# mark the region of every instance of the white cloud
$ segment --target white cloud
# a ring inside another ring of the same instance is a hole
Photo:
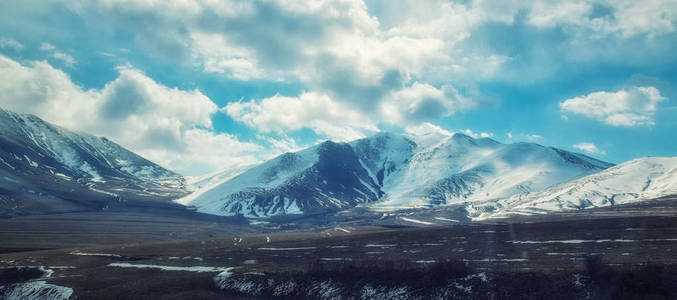
[[[573,2],[556,2],[537,1],[532,5],[528,18],[529,23],[537,27],[554,27],[559,24],[578,25],[585,25],[588,21],[588,16],[592,9],[592,4],[583,1]]]
[[[575,148],[588,153],[593,154],[606,155],[606,152],[599,149],[598,148],[595,144],[588,142],[582,142],[577,144],[571,145]]]
[[[59,61],[68,67],[73,67],[76,63],[76,61],[74,57],[69,54],[59,51],[56,50],[56,47],[49,43],[45,42],[44,42],[40,44],[39,50],[46,52],[51,52],[50,56],[55,59]]]
[[[168,87],[156,82],[138,70],[130,67],[119,67],[119,77],[105,85],[102,89],[85,90],[72,82],[68,75],[43,61],[31,62],[24,65],[0,55],[0,106],[19,112],[33,113],[49,121],[69,128],[107,137],[151,160],[183,173],[193,175],[225,168],[229,166],[254,162],[267,154],[267,150],[256,144],[239,141],[235,135],[211,132],[211,115],[218,111],[218,107],[206,96],[198,90],[186,91]]]
[[[461,3],[439,0],[422,1],[404,0],[395,5],[383,0],[353,0],[296,1],[292,0],[248,1],[175,0],[168,3],[160,1],[100,0],[89,2],[67,3],[70,8],[83,15],[89,10],[106,12],[115,28],[127,28],[135,32],[134,40],[143,51],[187,62],[206,72],[218,73],[239,80],[262,79],[300,83],[308,92],[289,98],[327,97],[343,110],[369,116],[378,122],[402,123],[406,126],[434,120],[474,106],[468,91],[479,82],[502,76],[524,78],[510,73],[501,75],[505,64],[514,58],[486,49],[463,45],[484,23],[512,24],[520,14],[525,14],[527,23],[538,28],[562,27],[573,36],[614,35],[626,38],[641,34],[653,36],[672,32],[676,13],[664,10],[671,0],[627,1],[602,1],[584,0],[569,2],[535,0],[531,1],[491,1],[477,0]],[[321,115],[313,118],[305,116],[290,121],[278,116],[277,128],[296,129],[306,127],[331,137],[342,138],[361,135],[364,129],[353,125],[337,131],[338,125],[319,124],[321,119],[336,121],[334,117]],[[233,105],[231,109],[248,106],[252,111],[238,113],[231,111],[229,115],[255,128],[269,130],[257,124],[273,121],[269,113],[254,109],[255,103]],[[529,71],[530,76],[550,76],[555,73],[545,70],[540,65]],[[609,7],[609,13],[598,14],[595,10],[599,7]]]
[[[388,95],[381,105],[380,109],[371,113],[367,113],[348,104],[334,99],[327,95],[314,92],[306,92],[297,97],[287,97],[278,95],[260,100],[232,102],[226,105],[222,110],[232,118],[264,133],[273,132],[280,133],[308,128],[318,134],[333,140],[346,141],[364,137],[369,134],[379,131],[378,123],[392,124],[405,127],[423,123],[427,121],[450,115],[457,111],[467,109],[474,105],[471,101],[459,95],[457,91],[451,86],[444,86],[439,89],[427,84],[416,82],[412,85]]]
[[[543,136],[536,134],[522,134],[521,137],[528,141],[534,142],[539,141],[543,139]]]
[[[587,117],[599,120],[609,125],[616,126],[636,127],[639,126],[654,126],[653,116],[660,102],[666,100],[655,87],[647,86],[649,87],[633,87],[620,90],[616,92],[596,92],[583,96],[568,99],[560,103],[560,109],[564,112],[568,112],[583,115]]]
[[[422,137],[426,136],[433,137],[439,141],[440,137],[452,136],[456,133],[446,130],[434,124],[427,122],[423,122],[423,123],[416,125],[405,127],[405,132],[415,137]],[[457,132],[471,137],[476,139],[481,138],[489,138],[493,137],[493,133],[489,133],[485,132],[477,133],[470,129],[464,129]]]
[[[466,129],[460,132],[466,135],[467,135],[476,139],[479,138],[489,138],[493,136],[493,135],[494,134],[485,132],[477,133],[475,132],[470,129]]]
[[[428,122],[424,122],[420,124],[413,126],[409,126],[404,129],[409,134],[416,136],[421,136],[425,135],[436,134],[444,136],[449,136],[453,135],[453,132],[444,129],[438,126]]]
[[[16,111],[34,113],[48,120],[70,128],[78,128],[77,124],[84,121],[93,122],[91,113],[94,109],[95,103],[91,99],[95,98],[95,92],[87,91],[74,84],[66,74],[59,70],[54,68],[48,63],[44,61],[38,61],[23,65],[7,57],[0,55],[0,92],[0,101],[3,107]]]
[[[515,142],[524,141],[538,143],[545,139],[542,135],[530,133],[515,133],[511,132],[506,133],[507,138],[507,142]],[[493,134],[490,134],[489,137],[493,137]]]
[[[416,82],[410,86],[392,93],[387,98],[381,105],[381,112],[383,121],[393,124],[410,123],[419,123],[429,120],[433,120],[450,115],[457,111],[471,108],[475,105],[471,100],[459,95],[458,91],[451,86],[447,85],[439,89],[426,83]]]
[[[272,132],[282,133],[297,130],[306,127],[321,135],[333,140],[346,141],[364,137],[366,132],[375,132],[379,130],[370,117],[339,102],[332,100],[329,96],[310,92],[306,92],[297,97],[288,97],[277,95],[257,101],[253,100],[242,102],[231,102],[221,109],[232,118],[260,131],[265,133]]]
[[[548,50],[535,42],[536,51],[494,53],[490,47],[465,45],[473,37],[488,33],[483,24],[511,24],[524,15],[527,25],[540,29],[562,28],[565,35],[564,43],[610,36],[623,39],[641,35],[653,37],[674,31],[675,12],[664,9],[675,0],[621,1],[601,1],[585,0],[564,2],[535,0],[529,1],[494,1],[476,0],[456,2],[443,0],[420,1],[404,0],[395,5],[386,0],[358,0],[334,0],[306,1],[284,0],[258,1],[230,0],[218,1],[204,0],[136,1],[130,0],[100,0],[96,1],[67,1],[66,5],[80,15],[106,15],[94,25],[134,33],[135,50],[189,64],[205,72],[217,73],[238,80],[264,79],[300,84],[306,92],[288,97],[275,96],[267,99],[232,104],[224,110],[231,117],[263,132],[278,132],[308,128],[327,137],[341,140],[362,136],[382,123],[410,126],[444,117],[474,107],[482,92],[473,93],[478,82],[506,78],[521,82],[556,74],[555,68],[536,60],[533,68],[522,68],[521,62]],[[302,115],[289,117],[276,115],[276,111],[291,111],[287,107],[313,106],[324,102],[342,112],[349,112],[347,118],[339,118],[332,112],[305,114],[317,108],[299,109]],[[642,124],[647,122],[642,115],[620,113],[608,118],[608,122]],[[566,51],[564,58],[593,56],[584,51]],[[582,42],[571,47],[603,52]],[[519,65],[515,74],[503,69],[511,67],[510,60]],[[61,60],[68,64],[68,59],[62,55]]]
[[[622,38],[628,38],[638,35],[644,34],[651,37],[674,32],[677,19],[677,11],[667,8],[676,6],[674,0],[657,0],[637,1],[627,0],[613,1],[579,0],[577,1],[532,1],[529,8],[528,22],[539,28],[551,28],[556,26],[575,27],[599,34],[606,35],[617,35]],[[608,13],[599,15],[594,13],[595,6],[607,8]]]
[[[294,139],[290,137],[285,134],[281,134],[281,138],[275,138],[268,135],[258,135],[257,138],[260,141],[267,143],[273,151],[270,152],[274,154],[280,153],[295,152],[301,150],[306,147],[297,144],[297,143]]]
[[[40,47],[39,49],[42,51],[50,51],[55,50],[55,46],[52,45],[52,44],[45,42],[43,42]]]
[[[258,63],[252,51],[247,48],[234,45],[228,41],[224,35],[211,33],[193,32],[191,35],[193,45],[192,58],[197,65],[202,67],[205,72],[222,73],[239,80],[246,80],[260,78],[273,78],[272,74],[265,72],[259,68]]]
[[[0,37],[0,49],[10,49],[10,48],[18,51],[23,49],[25,47],[21,43],[12,38]]]
[[[643,1],[621,0],[619,1],[610,1],[605,4],[612,6],[614,10],[613,16],[605,18],[597,24],[597,22],[592,22],[607,32],[614,32],[618,33],[623,37],[630,37],[640,34],[646,34],[652,37],[659,35],[670,33],[675,31],[675,22],[677,22],[677,10],[674,9],[676,4],[674,0],[649,0]]]
[[[71,67],[75,66],[76,60],[70,55],[62,52],[56,51],[54,52],[53,52],[51,56],[56,59],[60,61],[65,65]]]
[[[410,80],[415,77],[422,77],[428,72],[457,74],[456,78],[491,75],[505,60],[502,56],[493,56],[484,61],[479,55],[457,55],[450,47],[469,36],[468,26],[476,23],[479,13],[466,14],[470,8],[460,4],[437,2],[444,9],[435,16],[441,18],[433,22],[423,15],[407,24],[399,24],[391,28],[382,28],[378,19],[369,14],[369,7],[361,0],[317,1],[312,2],[279,0],[258,2],[240,1],[174,1],[169,5],[154,1],[102,0],[94,3],[82,3],[74,7],[80,14],[89,9],[107,11],[117,26],[133,28],[139,45],[146,50],[183,61],[188,61],[204,71],[218,73],[240,80],[262,79],[300,82],[313,93],[330,96],[333,101],[342,102],[366,114],[378,113],[381,103],[399,91],[404,92],[416,83]],[[481,61],[486,67],[474,68],[473,61]],[[437,67],[451,62],[458,67],[454,68]],[[440,79],[449,77],[438,73]]]

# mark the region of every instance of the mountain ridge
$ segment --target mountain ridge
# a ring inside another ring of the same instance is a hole
[[[380,209],[393,209],[437,206],[476,200],[483,197],[502,197],[535,191],[607,168],[611,164],[577,153],[531,143],[502,144],[489,138],[476,139],[459,133],[434,137],[426,136],[427,141],[418,143],[411,136],[386,132],[346,143],[327,142],[293,153],[286,153],[243,172],[183,202],[196,207],[200,212],[223,215],[240,215],[251,218],[269,217],[288,214],[284,206],[295,204],[290,214],[329,212],[357,206],[374,206]],[[282,176],[278,169],[281,161],[288,161],[295,171]],[[520,174],[520,180],[512,185],[508,179]],[[276,174],[276,181],[267,180],[265,174]],[[303,157],[303,165],[297,165],[293,163],[297,157]],[[491,191],[482,197],[478,194],[480,190],[485,192]],[[532,167],[534,172],[525,172]]]
[[[557,185],[539,192],[490,201],[470,208],[471,214],[477,220],[492,218],[507,217],[513,215],[543,214],[548,212],[577,210],[595,207],[604,207],[625,204],[637,203],[645,199],[653,199],[677,194],[677,157],[642,157],[620,164],[597,173]]]
[[[104,137],[97,137],[86,133],[73,131],[47,122],[34,115],[16,113],[0,108],[0,145],[2,150],[0,154],[0,193],[4,200],[0,205],[0,214],[32,214],[37,212],[71,210],[75,208],[86,209],[102,209],[114,204],[129,201],[162,201],[171,204],[170,200],[181,197],[187,194],[183,177],[156,164],[124,148]]]

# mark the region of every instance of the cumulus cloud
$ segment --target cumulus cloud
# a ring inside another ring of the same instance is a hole
[[[264,78],[275,79],[274,73],[267,73],[262,70],[254,54],[250,49],[232,44],[224,35],[212,33],[194,32],[191,35],[191,40],[194,45],[191,56],[194,63],[202,68],[205,72],[222,73],[230,77],[240,80],[247,80],[259,78]]]
[[[134,32],[133,38],[140,48],[153,55],[177,61],[186,61],[205,72],[217,73],[238,80],[259,79],[299,83],[312,94],[325,96],[351,110],[366,115],[379,117],[375,122],[385,121],[411,123],[431,121],[474,106],[471,96],[456,91],[496,77],[513,57],[485,49],[468,48],[464,43],[484,24],[513,24],[519,16],[524,15],[526,24],[542,29],[561,27],[574,36],[614,35],[625,39],[638,35],[656,36],[674,31],[675,14],[663,8],[672,0],[626,1],[604,1],[584,0],[564,3],[544,0],[491,2],[483,0],[457,2],[441,0],[421,1],[405,0],[395,6],[385,0],[291,1],[286,0],[258,1],[229,0],[225,1],[195,0],[149,1],[115,0],[66,2],[68,7],[84,16],[93,11],[111,16],[102,22],[114,22],[107,27]],[[335,130],[319,124],[318,118],[303,117],[298,120],[312,122],[301,126],[336,137]],[[358,136],[361,128],[347,127],[348,136]],[[554,74],[540,70],[529,70],[531,76]],[[251,113],[239,119],[249,117],[248,125],[258,128]],[[294,95],[290,98],[300,99],[308,95]]]
[[[538,141],[543,139],[543,136],[536,134],[523,134],[522,137],[529,141]]]
[[[55,59],[56,59],[60,61],[65,65],[69,67],[73,67],[75,65],[76,61],[72,56],[68,54],[63,52],[56,51],[51,54],[51,56]]]
[[[462,131],[461,132],[461,133],[477,139],[478,138],[489,138],[493,136],[493,135],[494,134],[485,132],[477,133],[470,129],[466,129]]]
[[[507,136],[508,142],[519,141],[536,142],[540,142],[545,139],[542,135],[530,133],[519,133],[519,134],[511,132],[509,132],[505,135]],[[489,136],[489,137],[493,136],[493,134]]]
[[[629,0],[611,1],[604,4],[610,5],[613,10],[612,16],[605,16],[601,24],[597,24],[593,20],[593,25],[598,26],[604,31],[618,33],[623,37],[630,37],[641,34],[646,34],[652,37],[659,35],[670,33],[675,31],[675,24],[677,21],[677,12],[674,8],[675,4],[674,0],[650,0],[641,2]]]
[[[471,100],[459,95],[458,91],[452,86],[446,85],[439,89],[431,85],[424,83],[416,82],[409,87],[391,93],[387,99],[382,103],[381,110],[384,122],[389,122],[394,124],[403,123],[418,123],[429,120],[435,120],[441,117],[448,116],[457,111],[471,108],[474,104]]]
[[[453,135],[453,132],[444,129],[438,126],[428,122],[425,122],[420,124],[406,127],[405,130],[406,133],[416,136],[421,136],[433,134],[437,134],[445,136],[449,136]]]
[[[587,23],[589,19],[588,17],[592,9],[592,4],[583,1],[575,2],[554,2],[538,1],[532,7],[528,19],[529,23],[537,27],[554,27],[559,24],[578,25],[583,25]]]
[[[627,0],[617,1],[607,1],[585,0],[583,1],[533,1],[530,5],[528,20],[530,24],[540,28],[551,28],[557,26],[577,27],[599,34],[610,34],[617,35],[622,38],[629,38],[641,34],[645,34],[651,37],[674,32],[677,19],[677,13],[672,9],[666,9],[666,7],[674,6],[674,0],[651,0],[639,2]],[[598,11],[606,11],[601,13]]]
[[[568,99],[560,103],[560,108],[562,112],[567,112],[581,115],[602,121],[608,125],[617,126],[633,127],[644,126],[654,126],[653,116],[657,109],[660,102],[666,100],[655,87],[648,86],[646,87],[633,87],[620,90],[616,92],[606,92],[604,91],[591,93],[587,95]]]
[[[146,1],[125,0],[63,1],[98,33],[114,37],[125,36],[132,42],[126,46],[154,60],[162,59],[241,81],[272,80],[300,87],[304,91],[296,95],[276,96],[228,104],[222,111],[235,120],[266,134],[273,133],[284,138],[267,141],[272,148],[293,149],[298,146],[282,133],[307,128],[320,135],[339,140],[358,138],[378,130],[379,125],[414,127],[477,106],[482,94],[478,87],[482,82],[509,79],[524,82],[557,74],[547,59],[555,57],[564,64],[577,59],[596,59],[620,48],[618,42],[640,36],[649,44],[654,37],[674,32],[675,13],[665,9],[673,0],[623,1],[584,0],[564,2],[539,0],[519,1],[490,1],[404,0],[395,5],[386,0],[253,1],[237,0],[190,0]],[[33,83],[22,83],[25,93],[41,93],[79,107],[73,111],[96,112],[91,115],[128,124],[145,132],[156,131],[143,147],[160,144],[188,151],[185,141],[188,131],[206,128],[209,134],[211,125],[201,122],[217,110],[213,106],[197,116],[185,117],[158,108],[164,105],[144,100],[155,94],[179,95],[183,99],[198,99],[200,95],[165,87],[154,90],[148,86],[161,86],[135,69],[120,69],[120,77],[102,89],[86,90],[70,83],[59,89],[41,89],[42,84],[62,83],[61,76],[42,62],[33,62],[28,67],[54,76],[29,78]],[[652,112],[637,113],[635,109],[616,111],[604,105],[610,112],[598,116],[574,98],[561,103],[562,112],[587,115],[615,125],[636,126],[652,124]],[[523,49],[500,50],[487,46],[489,39],[503,45],[504,37],[492,39],[491,29],[510,27],[510,33],[521,39],[544,33],[548,41],[541,43],[518,43]],[[76,64],[76,59],[46,43],[41,48],[65,66]],[[48,115],[60,110],[47,105],[32,107],[37,98],[27,96],[24,105],[29,110],[41,110]],[[153,109],[161,111],[155,123],[164,125],[145,129],[144,118],[156,118],[143,113]],[[522,139],[537,140],[541,137],[515,134]],[[608,47],[591,47],[590,39]],[[62,120],[77,127],[82,121]],[[543,54],[547,63],[531,57]],[[558,36],[552,39],[548,32],[557,32]],[[88,102],[79,98],[96,99]]]
[[[38,50],[50,53],[51,57],[57,60],[67,67],[73,67],[76,63],[75,58],[69,54],[57,50],[55,46],[47,42],[42,42]]]
[[[306,92],[297,97],[289,97],[277,95],[257,101],[253,100],[242,102],[231,102],[221,109],[230,117],[264,133],[271,132],[283,133],[287,131],[298,130],[305,127],[332,140],[346,141],[364,137],[366,132],[375,132],[379,130],[370,117],[357,110],[353,109],[346,105],[333,100],[327,95],[310,92]]]
[[[449,72],[469,74],[485,74],[504,61],[495,57],[489,60],[489,68],[473,68],[466,64],[466,55],[457,55],[449,50],[453,44],[469,36],[463,15],[467,8],[462,5],[445,6],[445,11],[463,19],[448,18],[433,24],[421,24],[421,28],[416,29],[417,20],[406,26],[382,28],[378,19],[370,14],[367,5],[361,0],[315,1],[309,4],[305,1],[173,1],[171,5],[154,1],[104,0],[70,6],[83,15],[89,10],[105,11],[116,24],[115,28],[132,28],[138,44],[144,49],[176,61],[188,61],[204,71],[218,73],[240,80],[264,79],[268,80],[300,82],[312,92],[329,96],[335,101],[343,102],[367,114],[378,113],[380,104],[395,93],[413,87],[412,78],[424,76],[432,68],[455,61],[456,68],[438,68],[435,72]],[[414,118],[427,116],[425,104],[440,104],[423,101],[419,111],[412,111]]]
[[[52,44],[45,42],[41,43],[39,50],[40,49],[42,51],[50,51],[55,50],[55,46],[52,45]]]
[[[599,149],[595,144],[588,142],[583,142],[576,144],[575,144],[571,146],[575,148],[588,153],[593,154],[605,155],[607,153],[606,152]]]
[[[333,140],[346,141],[364,137],[375,132],[379,131],[378,124],[392,124],[405,127],[423,123],[450,115],[457,111],[467,109],[474,105],[472,101],[459,95],[455,88],[448,86],[438,88],[425,84],[416,82],[410,86],[389,94],[381,104],[380,108],[367,113],[360,109],[341,101],[337,101],[328,95],[315,92],[305,92],[297,97],[275,96],[259,100],[231,102],[221,110],[232,118],[264,133],[273,132],[280,133],[308,128],[318,134]]]
[[[0,49],[13,49],[17,51],[24,49],[24,45],[14,39],[5,37],[0,37]]]
[[[186,174],[199,174],[235,165],[257,161],[267,150],[253,143],[242,142],[235,136],[224,133],[214,133],[211,129],[211,115],[218,111],[218,107],[206,96],[198,90],[187,91],[165,86],[156,82],[138,70],[130,67],[119,67],[119,76],[101,89],[86,90],[72,82],[68,75],[44,61],[34,61],[23,65],[0,54],[0,106],[15,111],[36,114],[48,121],[70,128],[108,137],[126,147],[157,163]]]

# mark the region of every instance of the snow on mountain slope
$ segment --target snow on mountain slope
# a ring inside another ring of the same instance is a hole
[[[468,209],[474,218],[481,219],[521,214],[526,215],[568,210],[573,210],[631,203],[664,196],[677,194],[677,157],[646,157],[633,160],[607,169],[603,171],[549,188],[539,192],[481,203],[473,203]]]
[[[288,153],[250,169],[209,189],[186,197],[180,202],[195,206],[202,212],[224,215],[243,215],[247,217],[261,217],[306,212],[335,211],[360,205],[367,205],[377,210],[390,210],[419,207],[427,207],[504,197],[536,191],[608,168],[610,164],[579,154],[529,143],[503,144],[488,138],[475,139],[464,134],[441,134],[422,136],[410,136],[388,133],[381,134],[347,143],[327,142],[296,153]]]
[[[188,190],[192,192],[186,196],[173,201],[182,205],[186,205],[207,191],[228,181],[234,177],[242,173],[256,165],[254,164],[248,164],[246,165],[238,166],[224,170],[205,175],[192,177],[186,177]]]
[[[56,193],[62,198],[85,191],[101,194],[107,197],[126,196],[153,197],[157,199],[171,199],[185,194],[185,182],[182,176],[161,167],[143,158],[103,137],[99,138],[85,133],[75,132],[48,123],[33,115],[15,113],[0,109],[0,173],[5,174],[0,180],[0,192],[11,193],[35,192],[40,193]]]
[[[77,133],[48,123],[32,115],[18,114],[0,109],[0,125],[3,129],[1,136],[6,147],[11,146],[7,143],[25,146],[37,151],[42,152],[40,156],[46,155],[54,159],[74,172],[85,177],[105,177],[116,176],[131,177],[143,180],[177,180],[182,177],[177,174],[165,169],[104,138],[100,138],[84,133]]]
[[[502,144],[487,138],[475,139],[466,135],[457,133],[443,138],[437,143],[416,152],[411,161],[384,189],[386,196],[373,207],[380,210],[388,210],[419,207],[426,207],[504,197],[536,191],[607,168],[610,164],[579,154],[531,143]]]
[[[250,218],[307,213],[333,211],[353,207],[357,204],[376,201],[382,195],[372,177],[364,168],[352,147],[344,143],[334,143],[329,141],[295,153],[287,153],[254,167],[211,189],[204,192],[187,203],[196,207],[201,212],[222,215],[242,215]]]
[[[283,181],[285,175],[291,177],[310,166],[317,161],[317,156],[314,149],[308,149],[295,153],[287,153],[259,165],[242,170],[236,169],[224,171],[223,173],[228,173],[227,179],[221,181],[215,182],[210,187],[202,188],[196,193],[191,194],[177,201],[179,203],[188,204],[197,206],[200,211],[209,213],[230,215],[223,211],[224,207],[225,196],[233,194],[245,189],[262,189],[275,186],[275,181]],[[236,209],[250,215],[254,215],[246,209]],[[258,210],[253,207],[252,210]]]
[[[392,175],[408,164],[417,146],[417,144],[405,136],[386,133],[380,133],[372,137],[358,140],[349,143],[355,150],[362,165],[368,172],[374,181],[381,187],[391,185]]]

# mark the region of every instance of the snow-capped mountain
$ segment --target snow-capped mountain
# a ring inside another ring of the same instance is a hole
[[[185,198],[180,202],[197,207],[198,211],[221,215],[241,215],[254,218],[279,215],[336,211],[361,205],[380,210],[434,206],[504,197],[536,191],[608,168],[613,165],[583,155],[530,143],[503,144],[488,138],[477,139],[461,134],[437,134],[414,136],[386,133],[348,143],[326,142],[299,152],[285,154],[250,169],[224,182]]]
[[[68,130],[48,123],[33,115],[15,113],[0,109],[0,178],[0,195],[5,198],[19,199],[8,195],[34,194],[46,197],[51,196],[62,199],[114,198],[127,200],[137,198],[163,200],[171,200],[186,194],[183,177],[159,166],[129,151],[105,138]],[[19,208],[26,205],[14,203]]]
[[[376,201],[382,194],[373,178],[361,163],[357,154],[351,145],[343,143],[328,142],[294,153],[287,153],[252,168],[204,192],[190,201],[180,201],[197,207],[200,212],[222,215],[242,215],[248,217],[258,217],[319,212],[349,208],[358,204]]]
[[[386,195],[376,206],[383,208],[398,208],[423,207],[503,197],[535,191],[607,168],[610,164],[579,154],[531,143],[502,144],[488,138],[475,139],[459,133],[449,136],[440,136],[426,147],[418,148],[407,165],[402,167],[383,188]],[[431,137],[422,137],[429,141]]]
[[[670,195],[677,195],[677,157],[647,157],[637,159],[612,167],[600,172],[546,189],[542,191],[525,195],[518,195],[505,199],[473,204],[467,208],[476,219],[481,219],[514,215],[524,215],[539,214],[557,211],[575,210],[596,207],[600,207],[638,202],[644,200],[657,198]]]

